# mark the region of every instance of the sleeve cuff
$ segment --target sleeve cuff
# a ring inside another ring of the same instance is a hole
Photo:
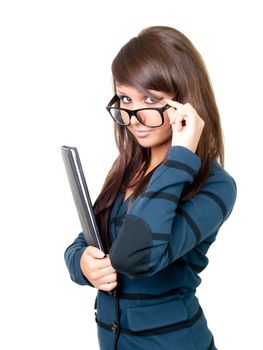
[[[199,157],[194,153],[190,150],[182,146],[172,146],[169,151],[167,156],[167,160],[175,160],[179,162],[183,163],[189,166],[197,173],[199,170],[201,166],[201,161]]]
[[[76,252],[75,257],[75,278],[77,283],[83,285],[88,285],[92,287],[94,286],[89,282],[89,281],[83,274],[80,267],[80,260],[83,253],[86,248],[87,247],[83,247]]]

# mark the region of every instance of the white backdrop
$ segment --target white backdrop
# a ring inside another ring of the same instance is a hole
[[[150,1],[71,1],[67,0],[23,1],[2,0],[0,4],[0,141],[1,145],[0,162],[1,169],[0,194],[1,208],[0,249],[1,289],[0,310],[1,326],[0,349],[16,349],[98,349],[93,307],[95,291],[87,287],[80,287],[70,281],[63,257],[64,251],[81,229],[68,185],[59,147],[64,144],[78,146],[92,198],[96,198],[106,174],[116,155],[111,121],[105,110],[105,106],[112,95],[110,67],[112,59],[123,44],[143,28],[150,25],[166,25],[176,27],[190,38],[204,58],[213,84],[223,123],[226,151],[226,169],[235,177],[238,187],[238,198],[232,216],[222,228],[217,240],[209,252],[210,265],[201,275],[203,283],[197,292],[219,350],[242,350],[263,348],[261,319],[262,303],[261,223],[262,174],[260,170],[262,143],[262,49],[261,45],[262,17],[258,1],[178,1],[174,0]]]

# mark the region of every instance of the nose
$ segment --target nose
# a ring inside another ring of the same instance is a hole
[[[135,115],[132,115],[130,119],[130,125],[138,125],[136,124],[140,123],[136,117]]]

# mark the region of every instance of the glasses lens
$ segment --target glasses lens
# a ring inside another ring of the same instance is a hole
[[[157,127],[162,125],[163,124],[163,120],[161,115],[158,110],[150,109],[142,109],[144,110],[139,110],[137,113],[137,120],[146,126],[151,127]],[[130,123],[130,117],[128,113],[124,110],[115,107],[111,107],[109,111],[114,120],[119,124],[124,126],[128,126]]]
[[[137,114],[138,118],[142,121],[144,125],[151,127],[154,127],[161,126],[163,122],[162,118],[160,114],[157,110],[149,109],[145,109],[137,112]]]
[[[110,113],[114,120],[118,123],[122,125],[129,125],[130,119],[128,113],[124,111],[117,108],[110,108]]]

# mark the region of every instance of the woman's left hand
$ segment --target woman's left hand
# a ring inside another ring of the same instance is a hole
[[[167,111],[173,131],[172,142],[172,146],[180,146],[185,147],[195,153],[203,130],[205,124],[202,118],[198,114],[197,112],[190,103],[182,104],[178,102],[170,100],[165,100],[172,108],[168,109]]]

